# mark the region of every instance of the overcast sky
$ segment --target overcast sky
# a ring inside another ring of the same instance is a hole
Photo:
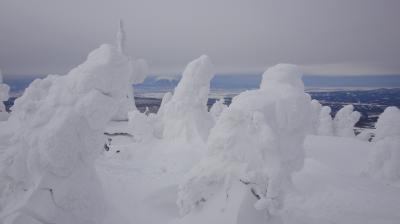
[[[5,74],[63,74],[84,61],[89,52],[103,43],[113,43],[119,19],[124,19],[127,36],[127,51],[132,57],[147,59],[152,74],[179,73],[189,61],[203,54],[209,55],[214,63],[218,72],[262,72],[266,67],[280,62],[291,63],[302,65],[306,73],[317,74],[400,74],[400,0],[275,0],[197,0],[115,0],[111,1],[91,0],[0,0],[0,66]]]

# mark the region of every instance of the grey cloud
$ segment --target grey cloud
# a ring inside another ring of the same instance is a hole
[[[113,42],[119,18],[124,19],[126,28],[128,53],[136,58],[143,58],[147,60],[153,73],[173,73],[181,71],[187,62],[203,54],[207,54],[211,57],[219,72],[262,71],[267,66],[281,62],[300,64],[310,73],[319,73],[323,74],[333,72],[347,74],[363,73],[400,74],[400,12],[400,1],[394,0],[293,0],[289,1],[247,0],[204,0],[200,1],[184,0],[122,0],[110,1],[88,0],[84,1],[72,0],[67,1],[47,0],[1,0],[0,5],[0,66],[6,74],[31,74],[64,73],[84,60],[89,51],[106,42]]]

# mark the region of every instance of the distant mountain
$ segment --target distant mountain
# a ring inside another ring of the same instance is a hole
[[[376,121],[378,116],[387,106],[395,106],[400,107],[400,76],[345,76],[312,76],[306,75],[302,78],[306,86],[306,91],[310,94],[313,99],[319,100],[321,104],[331,106],[333,115],[344,105],[349,104],[353,104],[356,110],[362,114],[361,121],[357,123],[357,127],[372,127]],[[139,109],[144,111],[147,106],[153,112],[157,111],[161,101],[162,96],[167,92],[173,90],[179,82],[181,76],[148,76],[143,83],[134,86],[136,102]],[[211,82],[211,89],[210,98],[208,102],[209,106],[213,104],[217,98],[225,97],[227,105],[231,102],[232,97],[245,90],[254,89],[258,88],[260,84],[262,76],[261,74],[251,74],[249,75],[216,75]],[[45,77],[38,75],[25,76],[19,75],[5,75],[4,80],[11,88],[11,99],[5,103],[8,109],[12,106],[14,101],[34,79]],[[382,86],[390,88],[377,88]]]
[[[3,82],[10,86],[10,92],[11,96],[17,96],[21,95],[24,90],[30,85],[30,83],[36,79],[46,77],[43,75],[3,75]]]

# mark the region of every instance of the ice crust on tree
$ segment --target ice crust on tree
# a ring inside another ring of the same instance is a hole
[[[355,124],[360,120],[361,114],[356,111],[352,111],[354,110],[354,106],[350,104],[351,105],[347,105],[342,108],[337,112],[333,121],[334,133],[336,136],[345,137],[355,137],[355,134],[353,129]]]
[[[8,100],[9,98],[9,91],[10,89],[8,85],[4,83],[3,82],[3,78],[1,70],[0,71],[0,121],[3,121],[8,119],[9,115],[3,102]]]
[[[244,92],[233,98],[231,105],[222,112],[215,126],[211,129],[207,144],[208,148],[206,157],[188,173],[180,185],[178,195],[178,204],[182,214],[186,215],[208,203],[216,198],[220,198],[220,203],[228,208],[239,207],[243,210],[254,210],[254,206],[243,208],[247,205],[240,205],[243,201],[230,200],[235,195],[230,195],[230,189],[235,189],[245,186],[247,190],[241,193],[255,202],[256,208],[265,210],[271,214],[282,208],[285,195],[291,185],[291,174],[302,168],[305,156],[302,145],[306,134],[312,131],[313,121],[317,118],[311,118],[309,114],[314,114],[310,96],[304,92],[304,87],[301,77],[301,71],[294,65],[280,64],[270,68],[265,72],[259,89]],[[234,217],[240,215],[234,212]]]
[[[208,56],[204,55],[189,63],[183,72],[181,80],[176,87],[171,98],[161,106],[163,127],[163,137],[167,139],[176,138],[183,138],[187,140],[206,140],[208,135],[209,130],[213,124],[213,119],[207,109],[207,103],[210,86],[210,82],[214,75],[214,68]]]
[[[2,146],[6,150],[2,157],[0,172],[0,219],[2,223],[66,223],[102,223],[106,213],[106,203],[94,164],[95,159],[103,149],[105,139],[103,133],[104,127],[117,112],[120,99],[126,96],[126,90],[130,88],[132,77],[132,64],[130,59],[119,51],[115,45],[104,44],[89,54],[86,62],[73,69],[66,76],[50,75],[43,79],[37,79],[27,88],[22,96],[16,100],[12,108],[13,112],[8,121],[16,126],[16,130],[8,145]]]
[[[396,106],[386,108],[384,112],[380,115],[378,120],[375,126],[376,128],[376,135],[374,139],[374,146],[370,153],[369,168],[369,172],[373,177],[387,181],[400,183],[400,111]]]

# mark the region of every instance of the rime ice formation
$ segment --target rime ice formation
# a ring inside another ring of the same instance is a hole
[[[123,86],[124,88],[125,95],[120,98],[118,105],[118,112],[114,115],[113,120],[128,120],[128,112],[131,111],[137,110],[135,104],[133,93],[133,89],[132,85],[137,84],[143,82],[147,74],[147,70],[148,70],[146,61],[142,59],[134,60],[126,55],[125,44],[125,38],[126,40],[124,28],[122,19],[119,24],[119,29],[117,33],[116,40],[117,51],[122,55],[129,61],[130,77],[127,81],[130,85]],[[118,80],[118,74],[111,73],[109,74]]]
[[[210,81],[214,75],[213,66],[210,60],[207,56],[204,55],[188,64],[183,73],[182,78],[178,84],[171,99],[162,106],[163,136],[165,138],[172,138],[181,137],[187,140],[199,139],[206,140],[210,129],[213,123],[213,119],[207,110],[207,103],[210,85]]]
[[[153,123],[154,131],[153,135],[158,138],[162,138],[163,136],[164,122],[163,122],[165,106],[170,101],[172,97],[172,93],[170,92],[166,92],[163,97],[159,108],[156,116]]]
[[[354,109],[353,105],[346,105],[336,113],[335,117],[333,121],[334,133],[336,136],[345,137],[355,137],[355,134],[353,129],[355,124],[359,121],[361,115],[358,111],[353,111]]]
[[[7,120],[9,115],[3,102],[3,101],[7,101],[9,98],[9,86],[3,83],[3,79],[1,69],[0,72],[0,121],[2,121]]]
[[[374,147],[370,154],[369,169],[369,173],[374,177],[392,182],[400,182],[400,110],[396,107],[388,107],[380,116],[376,124],[376,135],[374,139]]]
[[[211,109],[210,107],[210,112],[214,119],[216,121],[224,109],[228,107],[224,104],[226,99],[222,98],[218,100],[212,105]]]
[[[312,100],[311,101],[312,113],[311,115],[312,121],[311,121],[313,125],[312,126],[312,133],[314,133],[314,134],[318,132],[319,124],[320,126],[320,121],[319,116],[322,106],[319,102],[319,101],[314,99]]]
[[[15,101],[12,114],[7,122],[11,122],[17,128],[9,143],[1,142],[0,148],[4,149],[0,170],[0,222],[17,224],[22,223],[47,223],[74,224],[100,223],[105,222],[106,204],[102,187],[97,175],[94,164],[95,159],[103,149],[103,145],[105,141],[103,131],[106,124],[117,111],[118,104],[130,87],[132,76],[132,65],[131,60],[119,51],[116,46],[104,44],[89,54],[87,61],[73,69],[65,76],[51,75],[42,80],[38,79],[31,83],[22,96]]]
[[[125,32],[123,22],[121,19],[119,22],[119,28],[116,37],[116,43],[118,51],[122,53],[125,53],[125,49],[126,41]]]
[[[189,219],[189,214],[197,208],[210,206],[216,209],[225,210],[219,215],[229,214],[224,218],[212,218],[222,223],[228,220],[229,223],[235,223],[241,211],[249,211],[257,209],[264,210],[263,214],[270,214],[272,219],[276,211],[282,208],[285,195],[291,185],[291,174],[303,167],[304,158],[303,141],[307,133],[311,132],[313,119],[309,117],[313,110],[310,96],[304,93],[304,86],[301,79],[301,73],[295,65],[280,64],[270,68],[264,73],[260,89],[244,92],[234,98],[230,106],[222,112],[216,124],[210,131],[207,156],[189,172],[180,186],[178,196],[178,204],[182,214],[186,214],[183,220]]]
[[[318,127],[317,132],[319,135],[332,136],[333,134],[333,122],[332,118],[330,114],[331,112],[331,108],[328,106],[323,106],[320,111],[319,118],[319,123]]]
[[[162,115],[163,114],[165,109],[164,109],[166,104],[171,100],[172,96],[173,96],[171,92],[166,92],[168,93],[165,93],[162,99],[159,109],[157,113],[158,115]]]

